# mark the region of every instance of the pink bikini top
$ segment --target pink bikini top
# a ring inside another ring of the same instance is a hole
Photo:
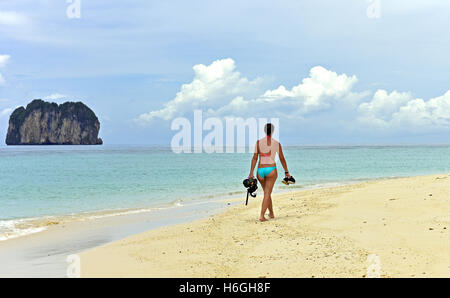
[[[278,142],[269,136],[266,137],[258,141],[255,149],[255,153],[258,153],[260,157],[260,163],[263,164],[276,164],[275,160],[276,154],[279,150],[279,142]]]

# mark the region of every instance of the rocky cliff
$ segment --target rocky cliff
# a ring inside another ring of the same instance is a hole
[[[35,100],[28,104],[26,108],[20,107],[15,110],[10,117],[8,131],[6,141],[6,145],[98,145],[102,144],[102,140],[98,136],[100,128],[100,124],[98,119],[93,111],[81,102],[69,102],[59,105],[55,103],[50,103],[39,100]]]

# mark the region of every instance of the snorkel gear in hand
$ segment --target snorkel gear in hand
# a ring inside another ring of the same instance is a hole
[[[252,179],[248,178],[243,181],[243,184],[246,189],[247,187],[247,192],[246,205],[248,205],[248,199],[249,195],[253,197],[256,197],[256,194],[254,193],[258,188],[256,179]]]

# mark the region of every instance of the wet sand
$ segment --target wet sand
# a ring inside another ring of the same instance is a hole
[[[57,222],[52,221],[45,231],[0,242],[0,277],[67,277],[67,271],[69,264],[66,260],[68,256],[121,239],[131,235],[164,226],[188,222],[222,211],[229,205],[223,201],[207,202],[162,210],[103,217],[99,214],[95,217],[89,216],[84,221],[80,215],[76,221],[64,220]]]

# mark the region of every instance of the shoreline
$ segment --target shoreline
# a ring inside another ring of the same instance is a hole
[[[67,264],[67,257],[85,250],[113,242],[138,233],[165,226],[188,222],[214,214],[225,209],[232,200],[227,201],[211,202],[200,205],[191,205],[154,211],[141,212],[110,216],[87,220],[82,220],[48,225],[46,230],[40,232],[6,240],[0,242],[0,277],[66,277]]]
[[[197,205],[205,205],[219,203],[236,199],[235,197],[230,197],[227,199],[223,198],[213,199],[190,200],[185,203],[183,200],[178,200],[168,203],[163,203],[145,207],[109,209],[96,211],[83,212],[61,215],[52,215],[36,217],[0,220],[0,234],[0,243],[14,239],[25,237],[47,231],[49,227],[60,225],[65,225],[74,223],[99,220],[111,217],[116,217],[146,213],[153,213],[168,210],[172,210],[176,208],[191,207]],[[9,227],[12,231],[6,232],[1,230],[2,226],[4,228]]]
[[[65,277],[67,265],[66,259],[68,255],[74,254],[119,240],[133,235],[162,227],[204,219],[211,215],[227,210],[230,206],[244,202],[245,195],[244,190],[239,194],[231,193],[207,200],[202,199],[189,201],[184,205],[180,205],[178,200],[168,204],[155,206],[151,208],[108,210],[95,212],[90,212],[59,216],[49,216],[14,220],[20,222],[25,221],[27,225],[26,229],[33,229],[26,234],[22,234],[0,241],[0,262],[3,266],[0,270],[0,277]],[[288,188],[284,191],[279,191],[276,195],[295,192],[300,190],[326,188],[336,183],[328,183],[326,184],[318,184],[294,189]],[[345,184],[361,182],[347,182]],[[161,220],[162,215],[167,218]],[[30,228],[30,223],[35,225]]]
[[[5,265],[0,272],[0,276],[21,276],[38,277],[42,276],[57,277],[65,277],[67,264],[66,257],[71,254],[85,253],[103,249],[103,247],[116,244],[127,239],[162,229],[169,229],[179,226],[186,226],[207,221],[216,216],[220,217],[236,210],[246,209],[244,205],[239,203],[244,202],[244,195],[236,195],[231,197],[206,201],[199,201],[180,207],[154,211],[155,209],[144,211],[140,209],[128,209],[128,213],[120,209],[118,214],[115,209],[111,214],[97,217],[90,213],[89,219],[49,224],[45,231],[16,238],[0,241],[0,262]],[[393,181],[442,176],[449,176],[446,174],[438,174],[429,176],[418,176],[383,178],[342,183],[338,185],[322,184],[317,184],[312,187],[292,188],[274,194],[274,200],[282,199],[290,196],[295,197],[310,193],[322,193],[335,192],[341,189],[356,189],[360,186]],[[250,223],[258,217],[261,197],[261,189],[257,198],[250,200],[248,216],[245,222]],[[313,208],[315,204],[311,206],[306,202],[307,208]],[[323,212],[320,208],[311,212]],[[275,210],[280,206],[275,201]]]
[[[251,201],[248,207],[241,205],[231,206],[224,211],[206,218],[182,224],[161,227],[85,251],[81,255],[81,277],[367,277],[368,256],[380,257],[381,263],[381,277],[450,277],[450,257],[447,252],[450,247],[450,206],[447,194],[450,187],[450,175],[445,174],[384,179],[328,188],[304,190],[273,195],[276,219],[260,224],[257,219],[261,196]]]
[[[12,219],[6,219],[0,220],[0,243],[14,239],[25,237],[47,231],[50,227],[88,221],[93,221],[104,218],[113,217],[119,217],[125,215],[156,212],[181,207],[190,207],[196,205],[205,205],[226,202],[232,202],[241,200],[245,195],[245,188],[240,191],[233,191],[208,198],[204,197],[199,199],[177,200],[170,202],[132,208],[123,208],[98,210],[59,215],[52,215]],[[274,195],[280,195],[300,191],[315,189],[329,188],[349,185],[353,185],[366,182],[390,179],[408,178],[416,176],[410,176],[402,177],[393,177],[365,178],[354,180],[316,183],[316,184],[281,186],[281,189],[274,190]],[[260,187],[257,192],[260,196],[262,191]],[[9,231],[5,230],[7,228],[11,229]]]

